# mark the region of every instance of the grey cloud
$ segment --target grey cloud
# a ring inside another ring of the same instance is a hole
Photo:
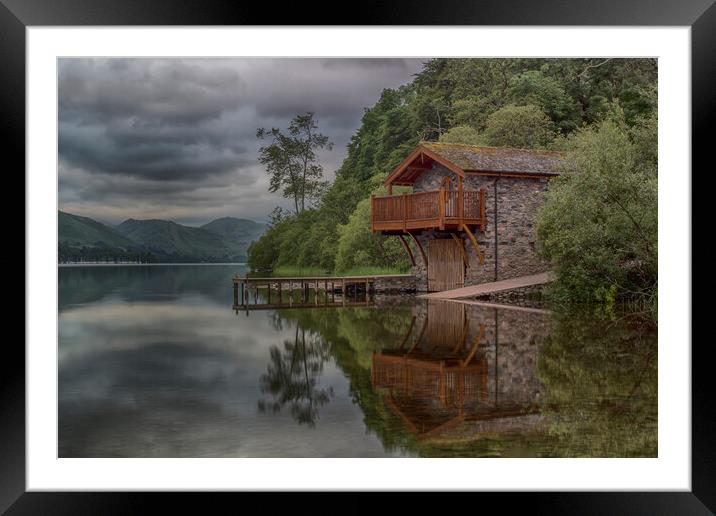
[[[279,194],[267,193],[267,177],[257,161],[259,144],[254,134],[258,127],[285,127],[294,115],[311,111],[316,113],[321,131],[329,136],[336,146],[320,155],[328,178],[339,167],[352,133],[358,128],[364,108],[373,106],[383,89],[407,83],[421,67],[420,59],[191,59],[60,59],[59,64],[59,197],[61,209],[116,222],[126,217],[143,218],[148,216],[201,223],[217,216],[243,216],[263,221],[275,205],[288,206]]]

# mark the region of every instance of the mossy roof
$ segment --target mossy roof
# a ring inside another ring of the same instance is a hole
[[[489,172],[506,172],[532,174],[557,175],[564,158],[561,152],[554,151],[480,146],[461,144],[430,142],[421,142],[421,146],[453,163],[466,172],[474,171]]]

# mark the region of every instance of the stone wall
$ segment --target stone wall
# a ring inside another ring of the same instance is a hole
[[[468,190],[478,190],[483,187],[486,189],[486,207],[487,225],[485,230],[476,234],[477,240],[485,259],[484,264],[480,265],[472,244],[464,233],[458,233],[462,237],[469,257],[470,267],[466,269],[465,284],[472,285],[549,271],[549,265],[538,256],[536,248],[536,216],[549,180],[545,178],[523,178],[505,177],[499,178],[475,175],[468,175],[463,181],[463,189]],[[416,181],[413,187],[414,192],[439,189],[445,175],[452,177],[454,188],[457,188],[457,175],[436,163],[431,171],[423,173]],[[417,279],[418,290],[427,290],[427,271],[419,252],[416,254],[416,263],[413,272]],[[426,231],[417,236],[427,254],[430,240],[438,237],[449,236],[437,231]],[[497,279],[495,271],[495,182],[497,186]]]
[[[376,277],[373,283],[373,291],[379,293],[391,293],[416,292],[416,277],[413,275],[397,275],[395,276],[388,276]]]

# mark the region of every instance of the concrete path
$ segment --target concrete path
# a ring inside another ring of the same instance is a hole
[[[554,274],[550,272],[514,278],[495,282],[487,283],[439,292],[424,294],[418,297],[432,299],[457,299],[475,297],[512,289],[548,283],[554,280]]]

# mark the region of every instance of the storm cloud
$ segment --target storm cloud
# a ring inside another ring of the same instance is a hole
[[[321,131],[335,144],[333,149],[320,156],[329,180],[343,159],[351,136],[359,125],[364,109],[373,105],[384,88],[395,88],[410,81],[422,66],[423,59],[238,59],[117,58],[73,59],[59,60],[58,90],[59,205],[62,210],[116,223],[128,218],[166,218],[189,224],[200,224],[221,216],[235,216],[263,220],[276,205],[289,206],[279,194],[268,193],[268,178],[257,160],[260,143],[256,138],[256,128],[285,127],[296,114],[314,111]]]

